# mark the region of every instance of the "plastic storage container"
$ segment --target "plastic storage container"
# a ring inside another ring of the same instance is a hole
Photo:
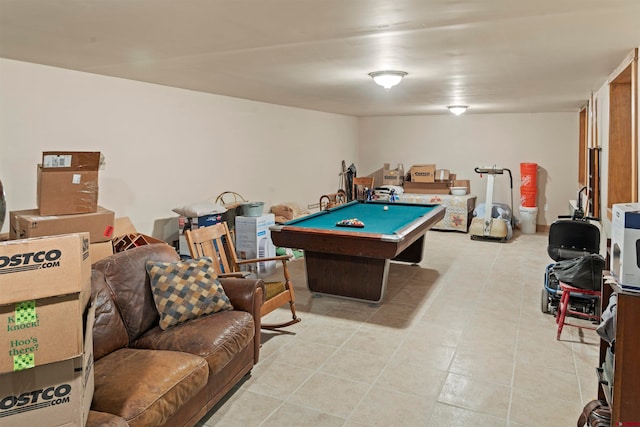
[[[263,211],[264,203],[262,202],[248,202],[246,203],[242,203],[241,206],[242,212],[242,216],[253,217],[258,217],[262,215]]]
[[[535,234],[536,232],[538,207],[530,207],[520,206],[520,229],[523,234]]]

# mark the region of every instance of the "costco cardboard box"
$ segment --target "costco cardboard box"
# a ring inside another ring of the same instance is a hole
[[[110,241],[113,236],[115,216],[114,212],[99,206],[94,213],[66,215],[41,215],[37,209],[17,211],[11,211],[9,216],[10,220],[10,239],[18,239],[66,234],[80,232],[89,232],[90,238],[90,243],[96,243]]]
[[[92,331],[95,315],[95,306],[91,305],[87,311],[84,323],[84,353],[77,357],[48,364],[17,372],[0,375],[0,424],[4,427],[42,426],[61,427],[82,426],[86,424],[94,391],[93,348]]]
[[[57,215],[87,213],[95,212],[97,208],[98,196],[98,174],[101,156],[100,152],[76,152],[64,151],[62,152],[44,152],[41,165],[38,169],[38,183],[37,192],[38,208],[41,215]]]
[[[0,374],[28,369],[53,362],[70,359],[84,353],[84,335],[82,318],[90,296],[91,276],[88,232],[56,236],[0,242]]]
[[[423,164],[421,165],[413,165],[410,170],[411,182],[418,183],[435,183],[435,172],[436,168],[435,164]]]

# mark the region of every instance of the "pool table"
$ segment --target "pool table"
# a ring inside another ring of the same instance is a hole
[[[440,205],[417,204],[411,203],[369,202],[355,201],[281,224],[270,227],[272,240],[277,246],[304,250],[308,288],[312,293],[333,295],[377,304],[383,299],[391,260],[418,263],[422,260],[425,233],[445,216],[445,207]],[[343,227],[336,224],[341,221],[356,218],[365,225],[361,228]]]

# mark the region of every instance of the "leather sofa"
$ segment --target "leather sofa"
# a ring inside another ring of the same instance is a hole
[[[264,282],[254,279],[219,279],[234,308],[194,319],[163,330],[158,326],[159,318],[145,268],[146,260],[172,262],[179,259],[174,249],[164,244],[152,244],[117,253],[94,264],[92,268],[92,297],[96,306],[96,318],[93,330],[95,390],[87,425],[91,427],[100,426],[194,426],[235,385],[250,371],[259,358],[260,338],[260,310],[263,299]]]

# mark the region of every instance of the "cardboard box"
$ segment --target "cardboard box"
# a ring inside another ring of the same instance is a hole
[[[113,238],[107,242],[93,243],[90,246],[90,252],[91,264],[92,264],[115,253],[114,250],[113,243],[120,241],[119,237],[130,236],[138,233],[135,227],[132,223],[129,217],[121,217],[115,219]],[[132,237],[128,237],[130,241]]]
[[[77,293],[82,291],[90,280],[91,274],[89,259],[89,236],[87,232],[63,235],[6,241],[0,243],[0,304],[8,304],[47,297]]]
[[[113,234],[113,238],[127,234],[132,234],[137,233],[137,230],[131,221],[129,217],[121,217],[115,219],[115,229]]]
[[[212,225],[222,222],[224,220],[222,214],[209,214],[194,218],[182,216],[178,217],[178,236],[179,254],[185,256],[190,256],[190,253],[185,234],[184,232],[188,229],[195,229]]]
[[[275,225],[275,214],[266,214],[258,217],[236,216],[235,220],[236,248],[237,255],[239,259],[249,259],[275,257],[275,247],[272,241],[269,227]],[[246,271],[250,271],[256,273],[258,277],[265,276],[272,273],[276,267],[276,261],[269,261],[246,266]]]
[[[60,215],[96,212],[98,205],[98,173],[101,156],[99,152],[70,152],[44,152],[41,165],[38,169],[38,183],[37,192],[38,208],[41,215]]]
[[[640,291],[640,203],[627,203],[625,204],[614,204],[612,210],[611,241],[611,260],[612,272],[617,278],[621,286],[625,289]]]
[[[83,343],[84,353],[77,357],[35,367],[27,370],[0,375],[0,418],[4,427],[17,427],[43,425],[55,427],[85,426],[94,392],[93,348],[92,331],[95,315],[95,308],[93,304],[88,310],[84,327],[85,334]]]
[[[409,181],[404,183],[404,189],[405,193],[432,194],[450,194],[450,189],[447,183],[426,183]]]
[[[90,297],[91,279],[88,233],[0,242],[0,373],[12,372],[78,356],[83,352],[82,315]]]
[[[18,239],[66,234],[80,232],[89,232],[91,243],[105,242],[110,241],[113,236],[115,216],[114,212],[98,206],[97,212],[84,214],[64,215],[55,215],[45,216],[41,215],[37,209],[17,211],[10,212],[10,237],[13,239]]]
[[[413,165],[410,170],[411,182],[418,183],[435,183],[435,178],[436,164],[423,164],[421,165]]]
[[[389,163],[384,163],[383,168],[383,174],[382,185],[393,185],[402,186],[404,181],[404,169],[403,164],[398,164],[395,169],[391,169]]]
[[[106,242],[94,243],[90,244],[90,261],[92,265],[96,262],[113,254],[114,253],[112,241],[108,241]]]

